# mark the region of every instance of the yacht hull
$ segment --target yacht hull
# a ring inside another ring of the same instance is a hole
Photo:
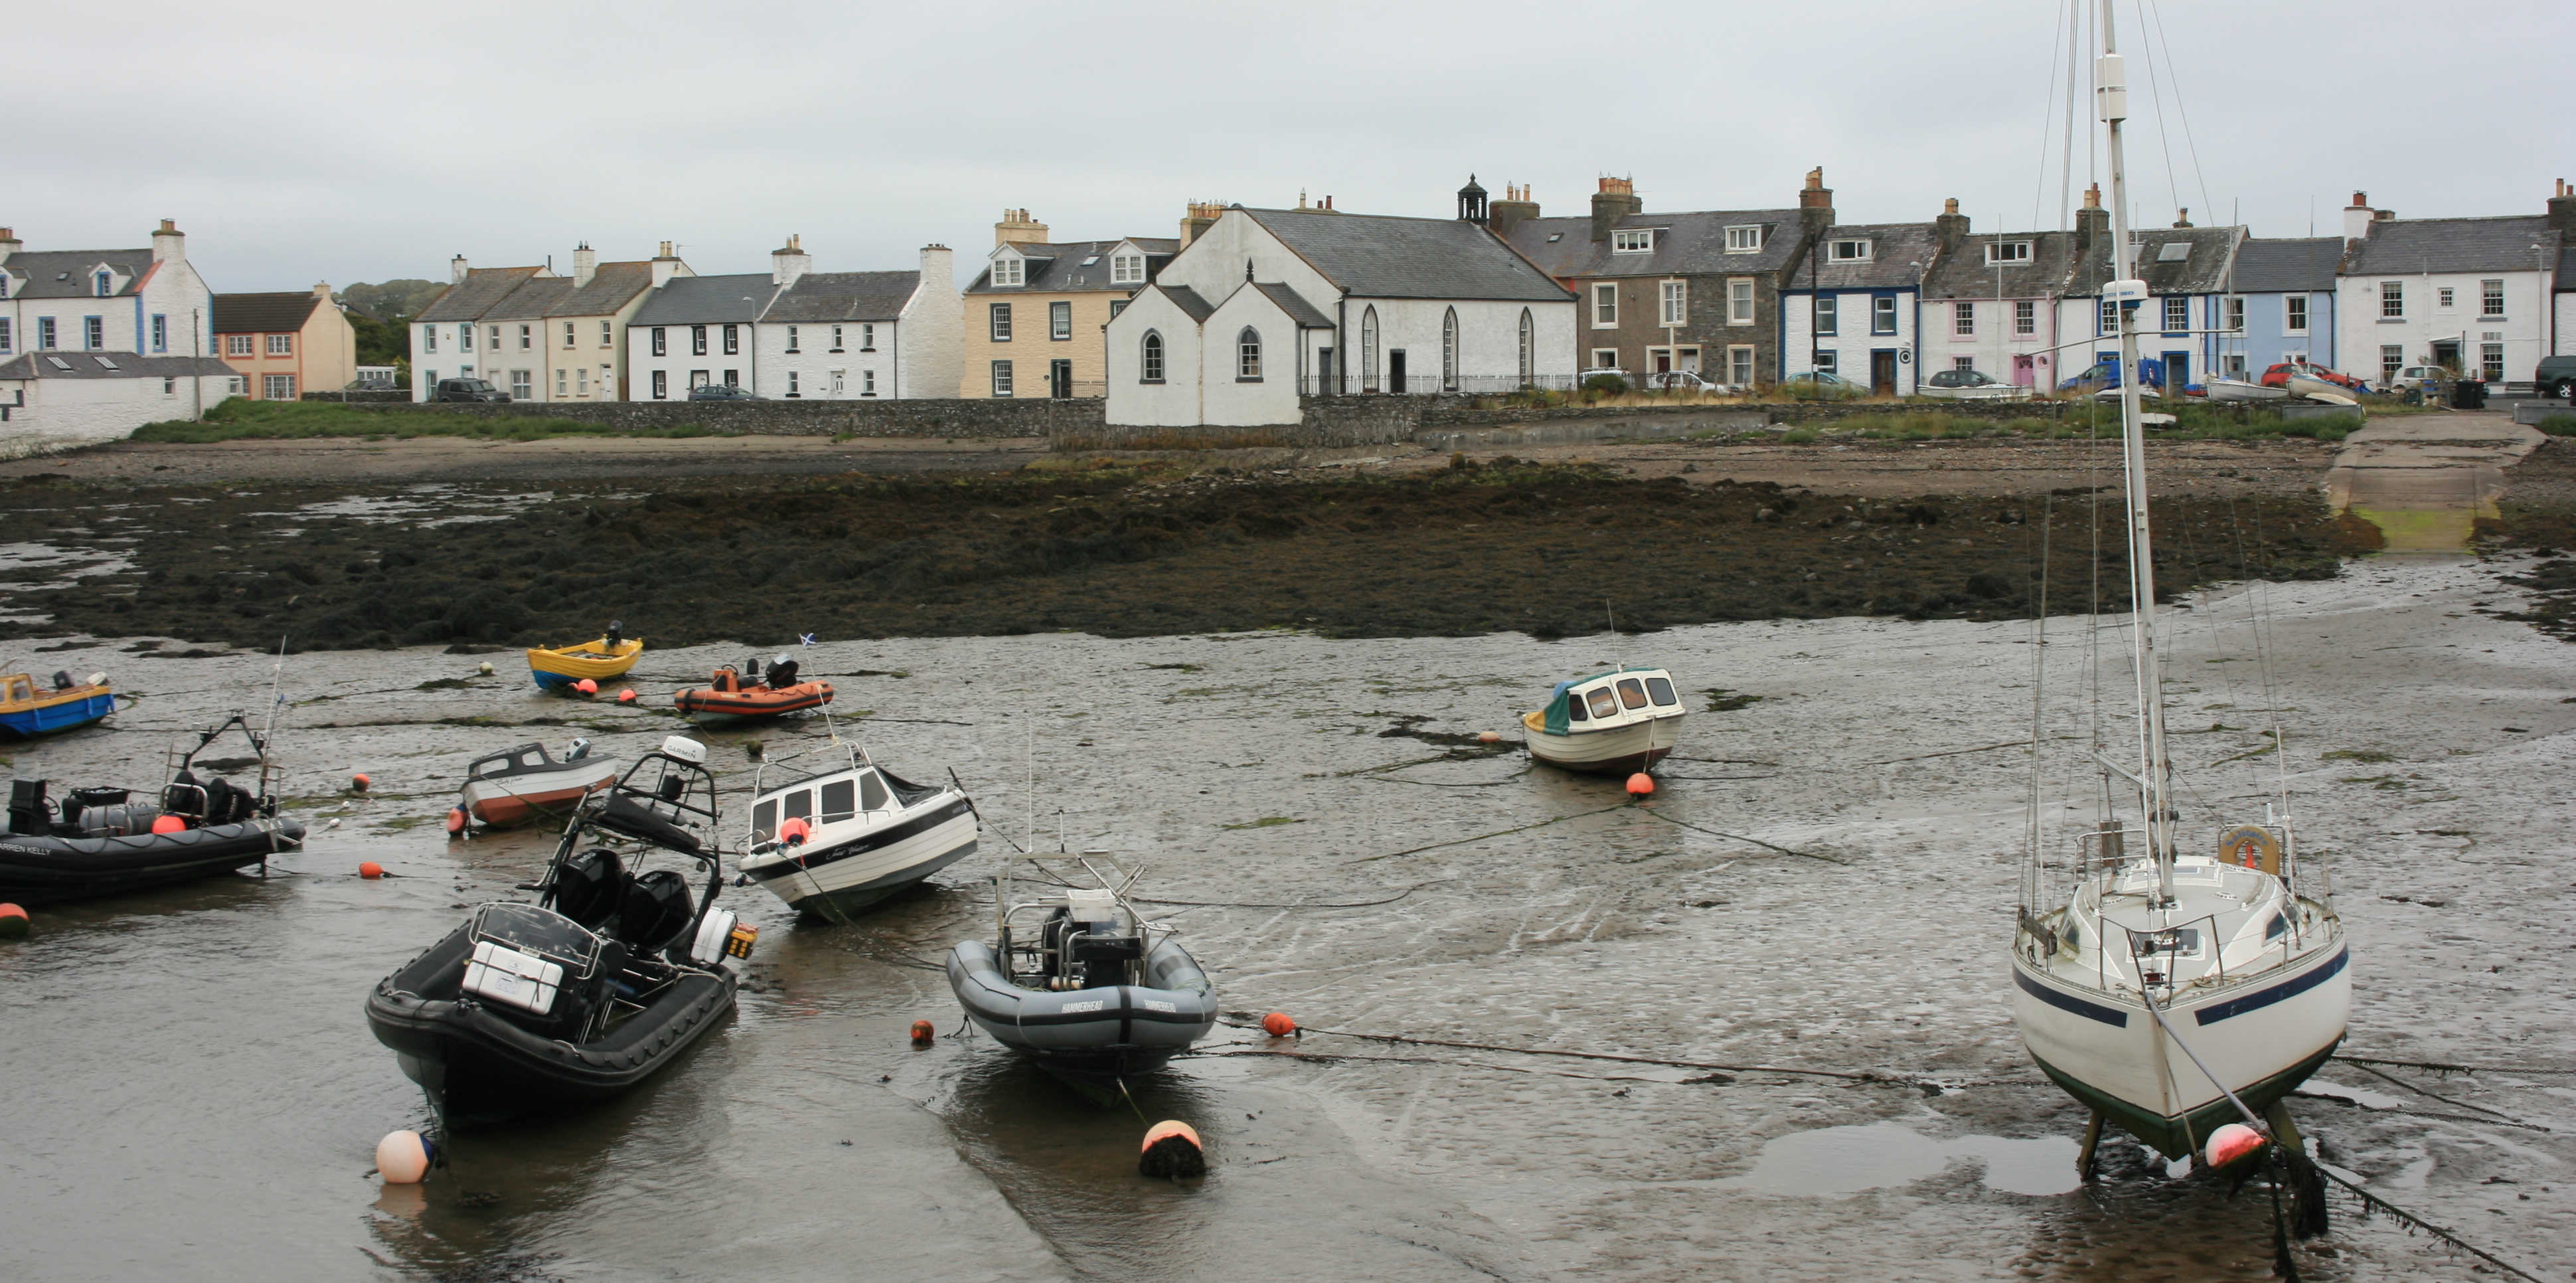
[[[2113,993],[2060,980],[2017,954],[2014,958],[2014,1016],[2028,1049],[2045,1073],[2064,1089],[2170,1159],[2193,1154],[2214,1127],[2240,1120],[2235,1107],[2131,993]],[[2341,941],[2240,983],[2184,994],[2162,1012],[2165,1020],[2199,1058],[2256,1113],[2296,1088],[2330,1056],[2345,1034],[2350,1003],[2349,948]]]

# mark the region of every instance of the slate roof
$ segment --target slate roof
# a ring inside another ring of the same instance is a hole
[[[8,255],[0,264],[25,284],[10,291],[13,296],[24,298],[97,297],[89,274],[103,264],[127,278],[115,297],[134,295],[155,264],[149,248],[127,249],[20,252]]]
[[[1178,249],[1177,240],[1167,238],[1126,237],[1117,239],[1062,243],[1024,243],[1016,246],[1026,259],[1023,286],[994,288],[989,283],[990,263],[967,288],[965,293],[1021,294],[1102,291],[1133,292],[1141,287],[1141,282],[1112,283],[1110,251],[1120,244],[1131,242],[1147,250],[1146,274],[1149,282]],[[1156,246],[1171,246],[1170,251],[1160,250]]]
[[[32,352],[0,364],[0,380],[47,378],[116,379],[236,375],[236,371],[218,358],[199,356],[143,356],[127,353],[100,353],[65,351]]]
[[[212,299],[212,331],[218,334],[299,332],[311,317],[315,307],[323,302],[322,296],[310,291],[271,293],[215,294]]]
[[[525,281],[486,309],[479,319],[489,321],[541,319],[549,314],[554,305],[572,292],[573,282],[570,277],[535,277]]]
[[[1350,297],[1570,301],[1567,291],[1479,224],[1453,220],[1238,207]]]
[[[649,263],[638,261],[599,263],[587,285],[565,290],[544,312],[547,317],[581,317],[610,315],[631,302],[637,295],[650,288],[651,272]],[[558,278],[569,283],[572,278]]]
[[[2228,227],[2200,227],[2196,228],[2160,228],[2133,230],[2132,236],[2137,245],[2134,268],[2153,296],[2214,293],[2226,291],[2239,229]],[[2102,284],[2114,278],[2110,236],[2099,237],[2080,261],[2069,289],[2074,296],[2099,294]],[[2165,245],[2188,244],[2187,257],[2167,262],[2162,255]]]
[[[1829,290],[1912,288],[1922,283],[1925,272],[1933,266],[1938,244],[1936,227],[1929,223],[1836,226],[1828,230],[1824,241],[1866,239],[1872,243],[1870,260],[1838,262],[1831,259],[1829,247],[1814,248],[1791,267],[1788,291],[1802,293],[1818,287]]]
[[[2342,239],[2335,237],[2248,239],[2237,250],[2232,289],[2238,293],[2330,292],[2336,288],[2337,267],[2345,246]]]
[[[1158,285],[1154,286],[1169,298],[1195,322],[1202,323],[1213,313],[1214,307],[1190,287],[1175,285]]]
[[[1510,234],[1511,244],[1552,276],[1564,279],[1777,272],[1800,249],[1800,210],[1783,209],[1632,214],[1613,223],[1613,229],[1658,229],[1654,250],[1646,253],[1615,253],[1611,237],[1592,242],[1590,217],[1536,218],[1516,224]],[[1766,228],[1761,249],[1751,253],[1725,253],[1725,228],[1758,224]]]
[[[1334,321],[1284,283],[1256,283],[1252,286],[1280,307],[1302,329],[1334,329]]]
[[[2502,217],[2395,220],[2371,224],[2370,234],[2351,245],[2344,256],[2343,272],[2362,276],[2491,271],[2536,271],[2559,246],[2559,235],[2549,228],[2546,216],[2508,216]]]
[[[807,273],[774,299],[761,321],[776,322],[894,321],[919,288],[919,270],[825,273]]]
[[[522,267],[471,269],[465,281],[450,286],[413,318],[416,322],[443,322],[479,320],[485,311],[544,269],[533,266]]]
[[[630,325],[747,323],[758,320],[777,292],[770,273],[753,273],[673,278],[643,303],[630,321]]]
[[[2073,231],[2041,231],[2037,232],[1969,233],[1951,253],[1942,255],[1924,281],[1920,295],[1924,300],[2058,297],[2068,293],[2077,236]],[[1997,265],[1987,262],[1988,245],[2020,241],[2033,243],[2029,261]]]

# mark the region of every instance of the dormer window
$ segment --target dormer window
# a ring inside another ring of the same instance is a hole
[[[994,260],[991,276],[991,284],[997,287],[1015,287],[1024,284],[1025,261],[1017,255],[1010,255]]]
[[[114,293],[114,289],[112,273],[106,270],[99,270],[95,276],[95,292],[98,297],[111,297]]]
[[[1760,225],[1728,226],[1725,230],[1725,253],[1757,253],[1762,247],[1765,229]]]
[[[1990,242],[1986,248],[1986,264],[1991,265],[2026,263],[2032,260],[2032,242],[2026,241],[2004,241]]]
[[[1111,283],[1116,284],[1142,284],[1145,279],[1145,258],[1140,254],[1122,254],[1111,257]]]
[[[1850,263],[1867,262],[1872,259],[1873,241],[1866,239],[1841,239],[1830,241],[1828,249],[1829,260],[1838,263]]]
[[[1612,234],[1613,244],[1614,253],[1647,253],[1653,250],[1654,235],[1651,229],[1614,230]]]

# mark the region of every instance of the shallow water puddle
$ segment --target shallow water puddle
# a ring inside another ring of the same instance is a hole
[[[2015,1139],[1975,1135],[1940,1142],[1898,1125],[1835,1126],[1794,1133],[1767,1141],[1751,1172],[1718,1184],[1770,1194],[1829,1196],[1908,1184],[1941,1174],[1957,1161],[1977,1161],[1983,1165],[1982,1183],[2000,1192],[2040,1196],[2067,1193],[2080,1186],[2075,1170],[2076,1142],[2066,1138]]]

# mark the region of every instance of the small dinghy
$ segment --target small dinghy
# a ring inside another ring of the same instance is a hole
[[[832,701],[835,691],[827,681],[798,679],[798,664],[782,654],[774,658],[765,675],[757,658],[747,660],[741,667],[727,666],[714,670],[709,687],[684,689],[674,694],[675,704],[684,715],[707,722],[766,717],[820,708]]]
[[[1155,1071],[1210,1031],[1217,1014],[1214,986],[1169,929],[1144,922],[1126,896],[1138,874],[1097,856],[1054,861],[1033,860],[1063,894],[1014,904],[1007,872],[995,879],[1000,908],[997,942],[959,942],[947,960],[946,975],[968,1018],[993,1039],[1031,1058],[1038,1066],[1078,1082],[1125,1077]],[[1098,886],[1072,886],[1074,877],[1086,877]]]
[[[529,743],[475,760],[468,768],[459,803],[473,820],[489,826],[504,826],[542,817],[560,821],[567,818],[579,799],[608,788],[617,778],[617,763],[614,759],[589,757],[589,741],[576,738],[562,761],[553,760],[541,744]]]
[[[1679,701],[1668,671],[1655,668],[1623,668],[1557,684],[1546,708],[1523,715],[1529,750],[1534,759],[1570,771],[1627,774],[1648,770],[1673,750],[1686,709]]]
[[[844,759],[822,772],[769,783],[769,768],[791,759],[766,760],[755,777],[751,827],[740,875],[774,893],[790,907],[838,923],[976,852],[980,827],[971,802],[960,788],[914,785],[875,765],[863,751],[834,737],[831,748]]]
[[[2286,387],[2270,386],[2244,379],[2212,378],[2206,385],[2207,399],[2214,402],[2259,401],[2275,401],[2287,399],[2289,392]]]
[[[13,781],[5,835],[0,835],[0,899],[25,905],[122,893],[199,879],[265,863],[272,855],[300,849],[306,831],[300,823],[279,818],[267,739],[238,714],[202,734],[194,747],[172,753],[169,780],[155,801],[137,800],[129,789],[114,787],[78,788],[58,803],[49,800],[47,780],[21,778]],[[218,776],[200,777],[193,766],[195,756],[226,730],[238,727],[256,751],[259,771],[254,787],[244,788]]]
[[[627,1090],[672,1062],[734,1006],[738,965],[750,953],[758,931],[715,905],[723,877],[715,841],[714,777],[704,764],[704,746],[675,735],[639,760],[612,789],[583,798],[535,890],[539,901],[485,903],[453,931],[377,985],[365,1004],[370,1028],[448,1121],[485,1120],[607,1098]],[[695,863],[705,875],[703,890],[693,894],[688,874],[670,868],[643,870],[657,852]]]
[[[622,637],[621,624],[613,621],[604,635],[588,643],[557,648],[535,647],[525,652],[537,685],[548,690],[566,689],[583,680],[602,681],[625,674],[635,665],[643,650],[642,639]]]
[[[34,677],[24,673],[0,675],[0,732],[26,737],[63,731],[96,723],[114,711],[114,696],[105,673],[92,673],[85,682],[75,682],[68,671],[56,671],[49,687],[40,687]]]

